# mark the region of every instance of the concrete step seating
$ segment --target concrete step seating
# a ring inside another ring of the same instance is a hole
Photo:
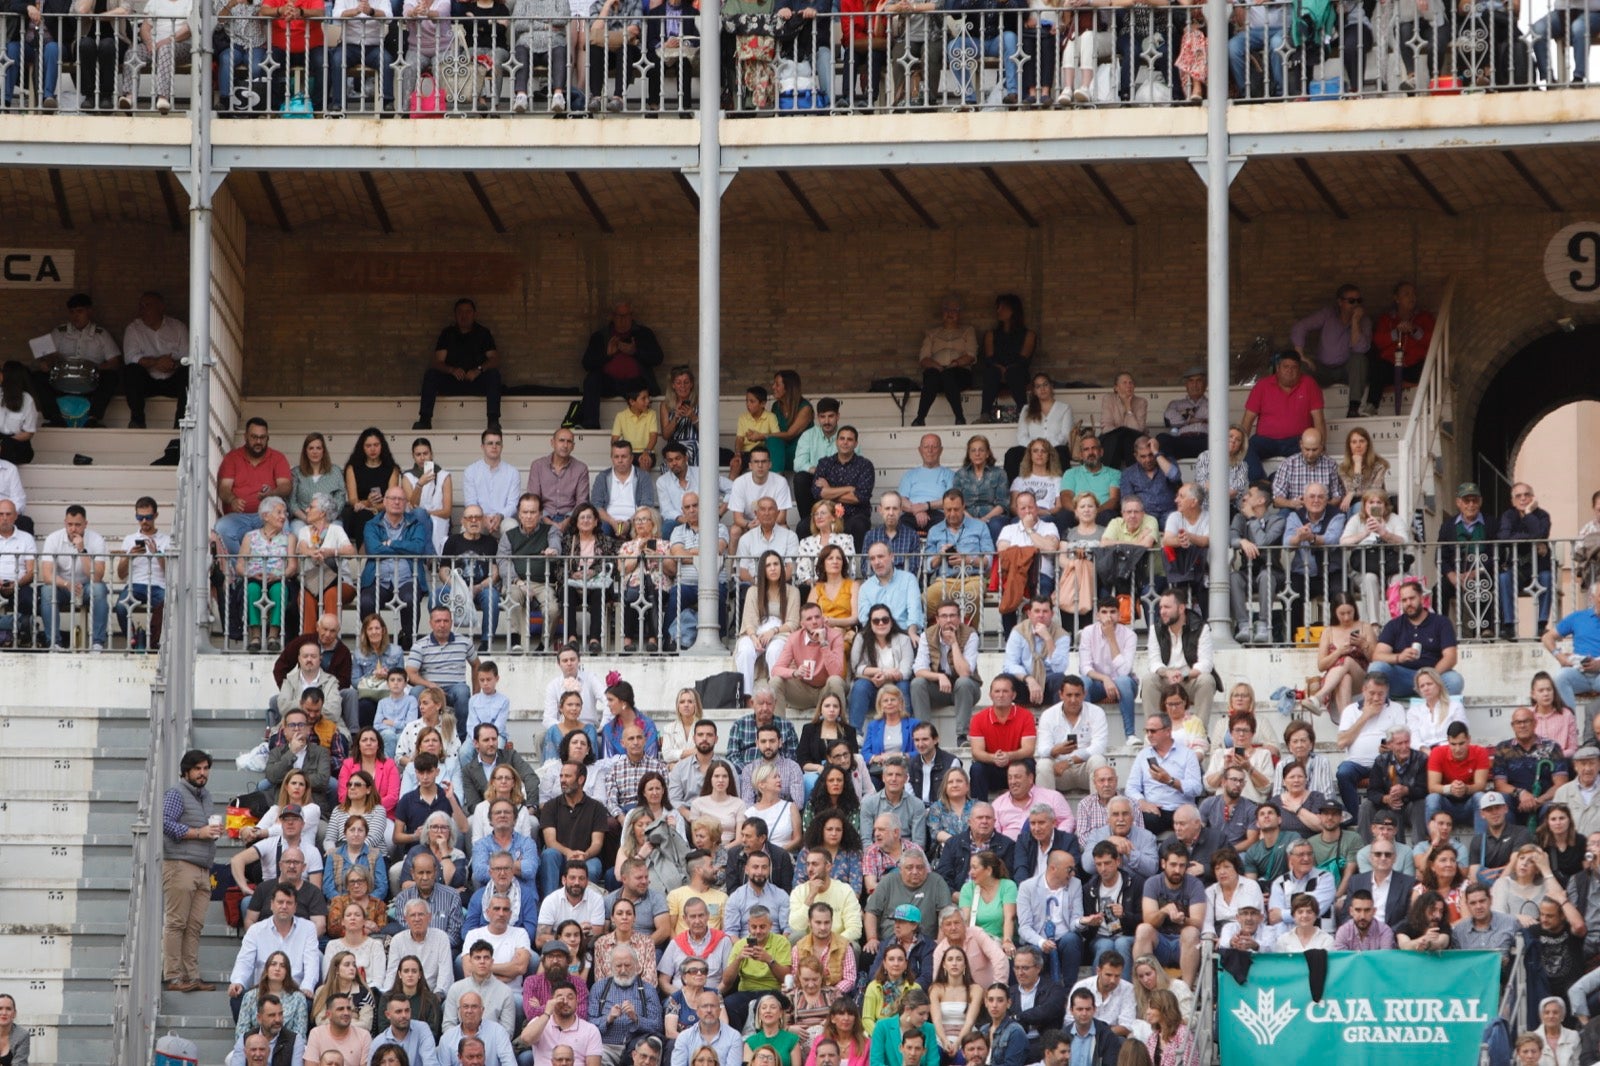
[[[35,439],[36,458],[22,470],[31,513],[44,531],[55,528],[59,511],[72,502],[94,506],[90,523],[103,531],[123,529],[122,515],[140,495],[151,495],[169,517],[176,502],[177,484],[174,468],[149,466],[175,434],[169,428],[43,429]],[[361,429],[374,424],[384,431],[399,462],[408,465],[416,400],[411,397],[257,397],[243,403],[244,415],[268,418],[274,433],[274,445],[295,461],[305,432],[323,431],[336,461],[343,463]],[[888,394],[840,393],[844,420],[862,430],[861,451],[875,463],[879,488],[894,486],[905,471],[920,464],[917,448],[924,432],[938,432],[945,440],[945,464],[958,465],[970,434],[984,432],[1000,455],[1015,444],[1015,428],[1007,425],[957,427],[949,422],[949,408],[940,400],[927,430],[913,428]],[[505,400],[502,417],[506,438],[505,460],[522,469],[548,451],[548,438],[570,401],[561,397],[513,397]],[[458,474],[480,458],[481,399],[441,399],[429,437],[440,465]],[[1348,429],[1359,424],[1372,434],[1380,452],[1391,459],[1405,422],[1391,414],[1362,419],[1344,419],[1345,387],[1327,389],[1330,432],[1337,452]],[[608,463],[609,431],[579,431],[576,456],[596,471]],[[1093,421],[1099,413],[1099,391],[1066,389],[1062,394],[1079,421]],[[741,395],[730,393],[720,400],[724,440],[728,441],[743,406]],[[146,412],[151,426],[171,426],[172,400],[152,399]],[[1159,431],[1159,414],[1181,389],[1158,389],[1145,392]],[[127,409],[119,398],[107,412],[108,427],[126,427]],[[1241,417],[1248,387],[1230,389],[1230,419]],[[605,401],[601,422],[608,427],[621,401]],[[76,453],[94,458],[92,466],[72,465]],[[968,417],[975,420],[977,394],[968,394]],[[243,442],[242,424],[233,443]],[[456,508],[464,502],[458,486]]]

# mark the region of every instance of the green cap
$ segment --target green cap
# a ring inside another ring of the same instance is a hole
[[[1477,482],[1464,482],[1459,484],[1456,493],[1457,498],[1464,498],[1473,497],[1482,498],[1482,493]]]

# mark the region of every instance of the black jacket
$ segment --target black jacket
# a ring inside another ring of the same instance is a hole
[[[1011,879],[1019,885],[1039,872],[1034,866],[1039,856],[1038,844],[1029,834],[1016,841],[1014,848],[1015,864],[1011,868]],[[1072,854],[1075,862],[1075,872],[1081,879],[1084,874],[1080,842],[1075,834],[1057,829],[1053,834],[1050,851],[1065,850]]]
[[[1011,993],[1012,1015],[1025,1030],[1035,1030],[1041,1034],[1047,1030],[1061,1028],[1066,1015],[1067,989],[1061,983],[1041,974],[1037,988],[1033,1006],[1027,1010],[1021,1010],[1020,991],[1013,978]],[[1038,1062],[1038,1037],[1029,1036],[1030,1062]]]
[[[1428,793],[1428,755],[1414,748],[1403,763],[1398,763],[1393,753],[1386,751],[1378,755],[1370,770],[1367,797],[1376,809],[1386,809],[1385,802],[1390,785],[1390,770],[1394,769],[1396,780],[1406,788],[1405,803],[1425,801]]]
[[[1098,913],[1109,914],[1109,905],[1116,902],[1123,907],[1122,926],[1118,934],[1131,936],[1140,922],[1142,913],[1141,905],[1143,885],[1146,879],[1124,870],[1121,875],[1122,891],[1120,897],[1113,899],[1108,895],[1102,896],[1104,886],[1098,876],[1093,876],[1085,883],[1083,891],[1083,907],[1085,915]],[[1106,927],[1103,922],[1097,929],[1103,931]]]
[[[1376,916],[1392,929],[1397,929],[1405,923],[1416,879],[1396,869],[1391,876],[1392,881],[1384,911]],[[1350,893],[1360,889],[1371,891],[1373,882],[1373,873],[1354,873],[1349,886]],[[1348,892],[1337,921],[1341,924],[1349,919]]]
[[[1124,1039],[1112,1031],[1110,1025],[1098,1019],[1093,1019],[1092,1023],[1094,1038],[1093,1052],[1091,1060],[1094,1066],[1114,1066],[1117,1062]],[[1076,1026],[1069,1016],[1062,1032],[1070,1039],[1076,1034]]]
[[[762,850],[768,855],[772,863],[770,882],[788,893],[792,890],[795,880],[794,860],[784,848],[773,845],[769,841]],[[723,889],[730,895],[745,882],[744,870],[746,859],[745,849],[740,845],[734,845],[727,850],[727,864]]]
[[[959,760],[951,753],[941,748],[937,748],[930,779],[931,795],[924,795],[922,788],[923,777],[920,755],[914,752],[909,756],[911,770],[907,788],[930,807],[938,800],[945,775],[949,769],[960,765]]]
[[[944,879],[947,885],[960,886],[970,879],[970,861],[973,851],[970,830],[965,830],[946,843],[940,854],[937,871]],[[1015,842],[1010,838],[997,832],[992,836],[990,848],[1002,861],[1008,871],[1013,871],[1015,863]]]

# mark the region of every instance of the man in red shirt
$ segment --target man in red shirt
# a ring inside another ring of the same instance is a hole
[[[976,799],[987,800],[993,792],[1006,788],[1007,767],[1013,762],[1026,760],[1031,767],[1036,745],[1036,722],[1030,711],[1015,704],[1018,682],[1009,674],[1000,674],[991,681],[990,690],[992,705],[973,716],[969,730],[971,749],[971,792]]]
[[[1477,830],[1483,830],[1477,797],[1488,788],[1492,756],[1487,748],[1471,744],[1469,729],[1465,722],[1451,723],[1447,731],[1448,744],[1434,746],[1428,755],[1428,793],[1425,803],[1426,815],[1429,820],[1439,811],[1449,812],[1456,826],[1465,825],[1468,820],[1473,821]]]
[[[1263,460],[1270,457],[1282,458],[1297,453],[1300,435],[1307,429],[1314,427],[1325,440],[1326,428],[1322,390],[1314,379],[1304,374],[1300,356],[1294,350],[1285,350],[1274,357],[1274,374],[1258,379],[1248,396],[1241,429],[1248,441],[1246,457],[1250,481],[1257,481],[1265,476]]]
[[[248,420],[245,429],[245,443],[224,456],[218,471],[218,493],[223,514],[217,521],[214,528],[229,554],[237,554],[243,538],[250,532],[263,527],[258,511],[262,498],[274,496],[286,499],[291,489],[291,471],[286,456],[269,447],[269,429],[265,420],[257,417]]]

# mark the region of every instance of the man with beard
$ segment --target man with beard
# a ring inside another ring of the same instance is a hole
[[[640,962],[633,948],[623,943],[611,951],[612,975],[599,981],[589,999],[587,1014],[600,1033],[603,1060],[606,1066],[619,1066],[625,1046],[634,1035],[662,1031],[662,1006],[655,989],[642,980],[639,973]]]

